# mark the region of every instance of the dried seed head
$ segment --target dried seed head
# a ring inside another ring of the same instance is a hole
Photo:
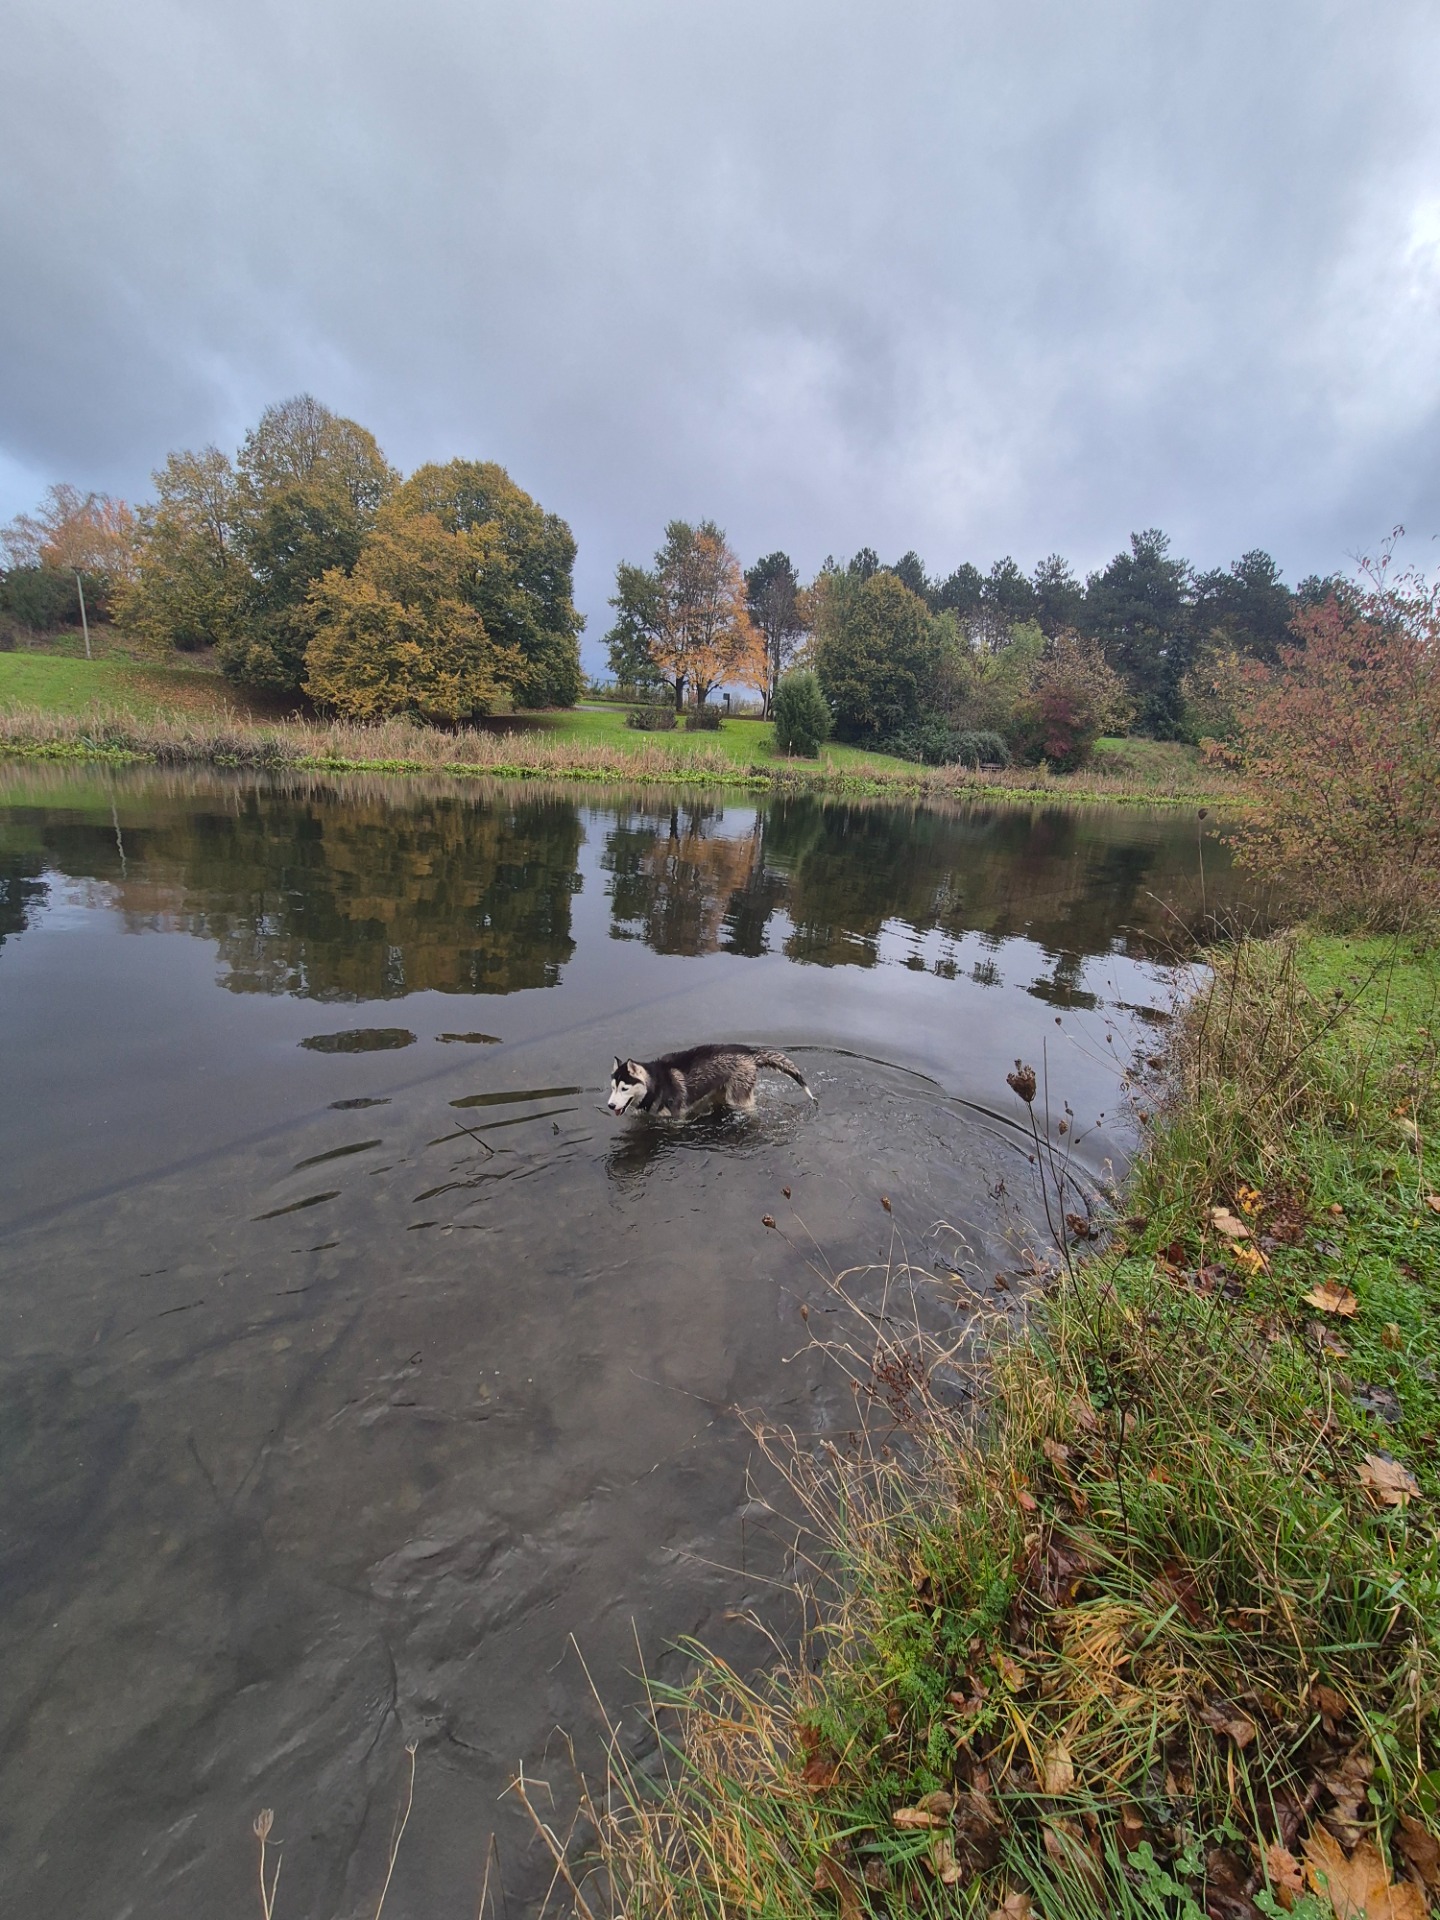
[[[1017,1059],[1014,1071],[1007,1074],[1007,1083],[1016,1094],[1028,1105],[1033,1103],[1037,1089],[1037,1080],[1034,1068],[1023,1063]]]
[[[253,1830],[258,1838],[263,1841],[267,1839],[273,1826],[273,1810],[267,1808],[261,1810],[256,1816],[253,1823]]]

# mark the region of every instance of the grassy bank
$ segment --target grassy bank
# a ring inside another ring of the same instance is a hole
[[[30,654],[0,655],[0,753],[16,756],[336,771],[443,772],[455,775],[620,781],[632,784],[721,784],[759,789],[778,787],[899,797],[997,793],[1044,798],[1174,804],[1197,801],[1217,806],[1236,801],[1238,789],[1230,777],[1202,765],[1192,748],[1148,742],[1111,742],[1093,770],[1065,777],[1037,767],[985,772],[930,768],[843,746],[828,746],[817,761],[792,760],[776,751],[769,723],[736,718],[716,732],[636,733],[615,710],[526,715],[450,732],[396,721],[371,726],[266,717],[214,674],[106,658],[95,662]]]
[[[617,1764],[605,1798],[592,1805],[600,1864],[572,1883],[577,1911],[647,1916],[992,1915],[992,1920],[1353,1915],[1420,1920],[1440,1890],[1440,1565],[1434,1523],[1440,1488],[1439,960],[1392,944],[1312,938],[1249,945],[1219,960],[1215,980],[1179,1021],[1170,1062],[1140,1099],[1152,1133],[1110,1245],[1079,1260],[1071,1231],[1024,1329],[995,1329],[978,1418],[956,1388],[958,1357],[911,1329],[851,1357],[862,1424],[851,1446],[822,1449],[761,1435],[805,1514],[818,1627],[803,1660],[754,1685],[703,1656],[694,1686],[656,1699],[667,1759],[659,1786]],[[1038,1169],[1061,1176],[1045,1115],[1035,1115]],[[1067,1195],[1052,1185],[1049,1215],[1063,1220]]]

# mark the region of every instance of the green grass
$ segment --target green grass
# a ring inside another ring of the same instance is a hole
[[[265,704],[236,689],[212,671],[179,666],[152,664],[112,654],[86,661],[82,654],[27,651],[0,653],[0,712],[76,716],[105,711],[147,720],[170,712],[221,717],[227,714],[249,718],[265,712]]]
[[[752,1683],[697,1649],[695,1682],[652,1694],[667,1766],[658,1786],[615,1759],[605,1798],[588,1803],[600,1840],[589,1910],[651,1916],[986,1915],[1004,1899],[1047,1920],[1341,1912],[1321,1877],[1367,1855],[1402,1884],[1374,1912],[1410,1920],[1440,1891],[1440,1563],[1434,1521],[1440,1494],[1440,1084],[1436,1047],[1440,957],[1402,944],[1305,937],[1247,944],[1223,955],[1139,1099],[1152,1133],[1109,1248],[1080,1260],[1063,1225],[1052,1279],[1021,1334],[995,1327],[979,1418],[954,1391],[962,1359],[911,1326],[840,1357],[855,1375],[858,1432],[849,1446],[822,1448],[756,1428],[808,1531],[811,1605],[820,1620],[802,1659]],[[1057,1118],[1033,1112],[1035,1153],[1053,1220],[1071,1208]],[[1303,1872],[1312,1891],[1296,1898],[1285,1882]]]
[[[519,724],[577,744],[629,748],[644,742],[685,761],[707,748],[723,753],[741,770],[753,765],[798,768],[803,771],[831,768],[852,776],[869,773],[903,775],[915,772],[913,764],[890,755],[864,751],[838,743],[826,743],[815,761],[796,760],[775,749],[772,723],[758,719],[734,718],[723,720],[718,731],[687,732],[682,726],[671,732],[638,732],[625,726],[624,709],[595,710],[585,708],[523,718]]]

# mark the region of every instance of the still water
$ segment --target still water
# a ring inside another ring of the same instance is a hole
[[[746,1478],[753,1450],[737,1408],[824,1435],[853,1419],[849,1386],[809,1339],[836,1305],[825,1276],[906,1253],[936,1275],[932,1310],[961,1319],[997,1272],[1017,1273],[1036,1238],[1033,1174],[1004,1074],[1020,1055],[1046,1067],[1055,1117],[1070,1103],[1076,1177],[1098,1187],[1122,1168],[1131,1128],[1121,1075],[1169,1000],[1192,927],[1238,900],[1223,848],[1192,813],[983,806],[960,811],[335,779],[306,781],[0,768],[0,1842],[9,1907],[36,1916],[254,1916],[254,1811],[270,1805],[285,1849],[278,1913],[311,1917],[373,1912],[410,1740],[417,1742],[417,1802],[385,1911],[399,1920],[473,1914],[492,1833],[515,1913],[533,1905],[539,1865],[501,1792],[514,1769],[558,1770],[555,1730],[594,1727],[576,1644],[611,1706],[634,1702],[637,1640],[653,1670],[678,1672],[677,1638],[697,1633],[749,1666],[765,1656],[745,1609],[773,1610],[778,1548]],[[601,1106],[611,1058],[728,1037],[781,1045],[803,1065],[820,1102],[767,1075],[756,1114],[681,1126],[613,1120]],[[879,1307],[879,1272],[854,1283]]]

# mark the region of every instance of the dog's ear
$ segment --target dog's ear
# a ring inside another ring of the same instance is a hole
[[[622,1062],[619,1056],[615,1056],[612,1071],[612,1077],[620,1075],[622,1068]]]
[[[640,1063],[631,1060],[626,1062],[626,1072],[628,1077],[638,1082],[646,1079]]]

